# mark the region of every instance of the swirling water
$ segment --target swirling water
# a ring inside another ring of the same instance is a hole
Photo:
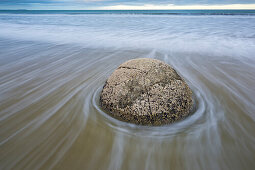
[[[92,14],[75,15],[57,14],[0,14],[0,21],[0,169],[180,169],[255,169],[255,163],[255,16],[218,16],[132,15],[104,14],[100,15]],[[174,124],[158,127],[138,126],[118,121],[107,115],[99,106],[98,98],[104,83],[109,75],[123,62],[130,59],[143,57],[155,58],[163,61],[173,66],[191,87],[197,100],[195,113],[184,120]]]

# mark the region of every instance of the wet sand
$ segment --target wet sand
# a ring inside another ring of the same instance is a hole
[[[59,45],[47,43],[1,39],[0,46],[0,169],[232,169],[253,169],[255,165],[255,114],[255,90],[254,86],[255,82],[255,60],[247,57],[239,57],[222,56],[214,54],[208,56],[183,52],[166,52],[158,50],[119,49],[107,48],[96,49],[73,45]],[[193,115],[184,120],[174,124],[160,127],[153,127],[139,126],[121,122],[110,117],[99,107],[98,97],[104,83],[110,74],[122,63],[130,59],[143,57],[159,59],[173,66],[187,82],[197,98],[197,107]]]

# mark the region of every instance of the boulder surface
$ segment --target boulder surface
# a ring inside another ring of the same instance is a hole
[[[187,117],[190,113],[193,105],[192,92],[184,80],[177,73],[172,67],[165,63],[155,59],[142,58],[130,60],[120,65],[107,80],[100,95],[100,105],[105,110],[113,117],[123,121],[143,125],[162,125],[172,123]]]

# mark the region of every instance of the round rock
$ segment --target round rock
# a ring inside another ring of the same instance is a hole
[[[123,121],[143,125],[160,125],[172,123],[187,117],[190,113],[193,105],[192,92],[186,83],[177,73],[172,67],[165,63],[155,59],[142,58],[140,59],[136,59],[130,60],[120,65],[107,80],[100,95],[100,103],[102,108],[108,112],[113,117]]]

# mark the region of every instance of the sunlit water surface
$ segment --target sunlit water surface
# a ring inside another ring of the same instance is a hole
[[[202,169],[255,169],[255,16],[180,16],[106,15],[28,15],[0,14],[0,169],[138,169],[191,169],[195,170]],[[141,57],[154,58],[161,60],[173,66],[191,87],[197,101],[197,106],[193,115],[184,120],[174,124],[160,127],[138,126],[118,121],[110,117],[100,108],[98,100],[100,92],[107,78],[122,62],[132,59]]]

